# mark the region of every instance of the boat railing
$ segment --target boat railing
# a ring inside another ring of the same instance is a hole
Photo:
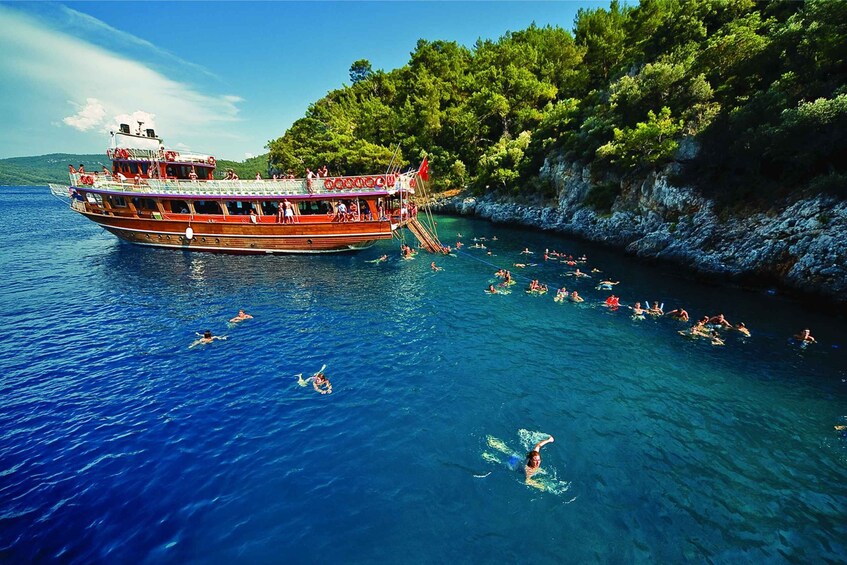
[[[107,156],[112,159],[119,160],[153,161],[200,164],[207,165],[214,165],[216,162],[214,158],[208,155],[190,152],[180,152],[173,150],[169,150],[162,148],[156,150],[152,149],[121,147],[107,150]]]
[[[390,194],[400,190],[414,193],[413,175],[388,175],[314,178],[310,181],[306,179],[218,180],[188,180],[143,178],[121,181],[106,173],[87,174],[71,173],[71,184],[83,188],[87,186],[95,189],[140,194],[195,195],[199,194],[213,196],[268,196],[277,195],[288,196],[318,194],[332,196],[336,195],[341,196],[384,191]],[[394,182],[389,189],[385,188],[389,180]]]

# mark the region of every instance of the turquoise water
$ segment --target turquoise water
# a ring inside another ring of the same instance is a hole
[[[608,250],[552,235],[457,218],[439,217],[439,232],[445,243],[485,236],[494,256],[476,248],[436,260],[444,271],[430,271],[428,254],[403,262],[393,241],[352,255],[244,257],[143,249],[123,244],[39,189],[11,187],[0,192],[3,339],[0,348],[0,561],[201,563],[260,562],[572,562],[843,562],[847,557],[847,442],[832,427],[847,423],[847,343],[844,320],[768,294],[709,286],[681,277],[675,268],[646,265]],[[574,281],[564,264],[540,261],[544,247],[582,255],[615,281],[623,303],[657,299],[669,308],[684,305],[693,316],[723,312],[730,321],[746,321],[753,338],[728,337],[724,347],[680,337],[682,325],[667,319],[635,321],[623,310],[611,312],[597,303],[609,294],[594,290],[591,280]],[[528,443],[548,433],[556,440],[542,449],[545,491],[524,485],[522,473],[508,468],[508,451],[523,455]],[[496,268],[532,260],[539,266],[511,269],[520,282],[508,296],[484,294]],[[334,390],[330,396],[297,385],[297,373],[311,374],[324,364]],[[580,305],[554,303],[555,286],[576,287],[587,301]],[[807,326],[821,343],[801,350],[785,338]],[[522,291],[530,277],[550,284],[550,294],[532,297]],[[188,348],[205,328],[228,340]],[[256,317],[233,327],[226,323],[241,307]],[[368,263],[385,252],[391,258],[382,264]]]

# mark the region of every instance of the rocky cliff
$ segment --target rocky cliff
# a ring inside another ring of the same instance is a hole
[[[435,202],[435,211],[478,216],[495,222],[517,224],[558,232],[617,247],[639,256],[675,262],[701,273],[732,278],[761,286],[776,284],[803,293],[826,295],[841,303],[847,303],[847,203],[830,197],[821,196],[792,203],[777,211],[727,218],[714,214],[714,204],[689,187],[672,185],[668,179],[675,165],[635,182],[623,182],[609,214],[600,214],[584,203],[592,187],[590,169],[562,160],[547,160],[539,175],[556,186],[558,197],[557,206],[535,206],[489,198],[458,197]]]

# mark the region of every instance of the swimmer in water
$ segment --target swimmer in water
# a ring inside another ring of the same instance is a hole
[[[744,323],[745,322],[739,322],[735,327],[734,329],[746,337],[751,337],[751,334],[749,330]]]
[[[303,379],[301,374],[296,375],[298,379],[298,383],[301,387],[305,387],[311,382],[315,391],[321,394],[331,394],[332,390],[331,384],[322,371],[326,368],[325,364],[319,371],[307,379]]]
[[[193,348],[194,346],[212,343],[215,340],[225,340],[228,338],[225,336],[213,336],[210,330],[207,330],[202,334],[196,333],[196,335],[200,337],[190,345],[189,348]]]
[[[674,320],[686,322],[689,321],[689,315],[686,310],[680,307],[680,308],[675,309],[668,312],[664,315],[670,316]]]
[[[489,293],[490,294],[497,294],[498,292],[494,286],[493,284],[490,284],[488,288],[485,292]]]
[[[724,315],[722,313],[710,318],[706,323],[711,325],[718,326],[722,329],[729,329],[733,327],[729,321],[725,319]]]
[[[230,323],[237,323],[247,319],[251,319],[254,317],[253,316],[245,313],[243,309],[241,309],[236,317],[230,319]]]
[[[614,285],[620,284],[620,281],[603,280],[598,283],[596,290],[611,290]]]
[[[443,270],[443,268],[436,265],[434,261],[432,262],[431,263],[431,270],[435,271],[436,272]]]
[[[817,343],[816,339],[810,334],[810,330],[807,328],[801,331],[800,333],[795,335],[794,339],[804,344],[809,343]]]
[[[329,381],[321,371],[313,376],[312,384],[315,391],[321,394],[332,394],[332,387]]]
[[[584,302],[584,299],[580,296],[579,296],[577,291],[575,290],[571,293],[570,297],[570,301],[572,302],[579,303]]]
[[[541,462],[540,449],[548,443],[554,442],[553,436],[551,436],[547,439],[539,442],[535,445],[533,450],[528,453],[526,457],[525,471],[526,483],[529,484],[533,484],[532,478],[540,469]]]
[[[528,247],[519,253],[522,254],[533,254],[533,252],[528,249]]]

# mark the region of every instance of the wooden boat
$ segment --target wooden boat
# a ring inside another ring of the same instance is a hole
[[[243,180],[235,178],[215,180],[216,159],[211,155],[167,149],[151,128],[130,133],[128,125],[122,124],[119,132],[112,132],[112,140],[107,153],[113,167],[99,172],[70,171],[70,186],[50,185],[53,193],[70,199],[70,208],[124,240],[139,245],[186,250],[237,253],[314,253],[351,251],[367,248],[379,240],[392,238],[396,231],[405,226],[431,251],[441,251],[437,238],[417,220],[416,191],[428,177],[426,159],[418,171],[402,173],[394,170],[372,175],[294,178]]]

